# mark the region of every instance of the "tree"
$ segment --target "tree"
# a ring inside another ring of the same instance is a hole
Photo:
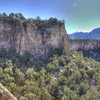
[[[37,97],[41,95],[41,91],[39,87],[37,86],[39,86],[38,82],[33,81],[31,80],[32,81],[27,80],[26,79],[25,84],[22,90],[22,95],[27,95],[25,94],[33,93],[34,94],[36,99],[39,98]]]
[[[29,68],[26,73],[26,75],[27,79],[32,80],[36,79],[35,78],[35,75],[34,68]]]
[[[79,90],[79,95],[81,96],[85,94],[88,89],[88,84],[84,84],[83,81],[80,85]]]
[[[53,72],[61,70],[60,69],[59,65],[59,61],[56,55],[55,54],[51,60],[52,62],[51,61],[48,65],[48,71]]]
[[[87,75],[88,74],[90,78],[94,78],[93,77],[95,73],[95,69],[91,69],[87,71]]]
[[[64,100],[79,100],[76,94],[67,87],[65,88],[64,89],[64,94],[67,95],[63,97]],[[65,99],[65,98],[66,98],[67,99]]]
[[[13,75],[13,71],[12,68],[5,68],[4,71],[5,74],[8,74],[12,76]]]
[[[1,79],[1,83],[6,86],[10,86],[8,85],[12,82],[15,82],[15,78],[14,77],[9,75],[10,74],[4,74],[4,77],[2,81]]]
[[[48,23],[52,25],[56,25],[58,22],[57,18],[53,18],[51,17],[48,21]]]
[[[64,55],[61,56],[59,62],[60,60],[60,65],[65,66],[66,64],[66,60],[64,59]]]
[[[67,84],[67,80],[65,76],[61,75],[62,76],[59,76],[57,80],[60,86],[61,85],[66,85]]]
[[[0,67],[0,81],[4,76],[3,69]]]
[[[15,19],[15,14],[14,13],[10,13],[9,16],[9,18],[13,19],[14,17]]]
[[[72,73],[71,66],[67,65],[65,67],[64,65],[63,75],[67,77],[71,75],[72,75]]]
[[[24,75],[20,70],[16,68],[15,70],[14,77],[15,75],[16,84],[21,85],[25,84],[24,83],[24,79],[25,81]]]
[[[5,19],[7,16],[7,14],[5,12],[3,13],[2,14],[2,15]]]
[[[100,94],[97,90],[96,87],[92,86],[90,88],[86,93],[86,94],[81,97],[81,100],[99,100],[100,98]]]
[[[48,91],[44,86],[41,91],[42,91],[41,100],[53,100],[52,96],[48,93]]]
[[[41,19],[38,15],[36,18],[37,21],[41,21]]]
[[[80,72],[82,76],[82,79],[87,79],[88,76],[87,75],[85,70],[84,69],[80,69]]]
[[[28,66],[31,65],[31,60],[30,62],[31,54],[28,52],[24,53],[24,55],[22,57],[21,62],[26,65]]]
[[[25,18],[22,13],[18,13],[18,18],[24,20],[22,19],[26,19]]]
[[[29,94],[25,94],[24,97],[28,100],[35,100],[35,97],[36,95],[32,93],[27,93]]]

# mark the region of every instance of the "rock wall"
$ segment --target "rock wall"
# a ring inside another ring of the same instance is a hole
[[[82,51],[84,56],[87,57],[89,57],[90,59],[90,57],[94,59],[95,60],[100,62],[100,40],[84,39],[71,39],[70,42],[72,49],[75,50]]]
[[[61,48],[66,49],[70,47],[69,39],[68,38],[67,33],[66,33],[64,24],[60,25],[60,24],[52,26],[46,27],[45,27],[42,29],[37,28],[37,26],[29,20],[25,19],[24,20],[16,19],[10,20],[0,19],[0,48],[3,48],[1,47],[8,49],[12,48],[16,48],[17,50],[21,55],[27,51],[35,55],[41,55],[45,53],[46,53],[52,49],[59,48]]]
[[[85,50],[83,51],[95,50],[100,49],[100,40],[84,39],[71,39],[70,42],[71,47],[75,50]]]

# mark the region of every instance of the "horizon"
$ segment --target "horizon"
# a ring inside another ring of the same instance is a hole
[[[16,0],[18,1],[10,0],[1,0],[0,12],[2,13],[5,12],[8,14],[12,12],[17,13],[21,13],[27,18],[35,18],[40,15],[41,19],[49,19],[51,17],[56,18],[60,20],[65,20],[65,25],[67,33],[70,34],[76,32],[81,32],[90,31],[100,26],[99,17],[100,19],[100,13],[98,13],[100,8],[99,3],[100,5],[100,0],[83,0],[85,1],[79,0],[61,0],[63,1],[54,0],[48,1],[50,0]]]

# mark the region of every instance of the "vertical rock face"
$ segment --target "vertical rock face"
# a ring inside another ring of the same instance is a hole
[[[95,50],[100,49],[100,40],[84,39],[71,39],[70,41],[71,47],[75,50],[85,50],[83,51]]]
[[[83,52],[83,55],[90,58],[90,57],[94,59],[95,59],[95,60],[100,62],[100,40],[84,39],[71,39],[70,42],[71,46],[73,50],[79,50]]]
[[[46,53],[52,49],[59,48],[61,48],[66,49],[70,47],[69,39],[68,38],[67,33],[66,33],[64,24],[51,26],[48,26],[41,29],[37,28],[37,26],[35,24],[28,20],[27,19],[23,20],[17,20],[19,19],[14,20],[10,20],[0,19],[0,48],[2,48],[2,47],[7,49],[12,48],[16,48],[18,53],[22,54],[26,52],[27,51],[35,55],[41,55],[45,53]]]

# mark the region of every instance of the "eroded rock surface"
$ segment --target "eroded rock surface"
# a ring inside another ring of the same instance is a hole
[[[10,20],[0,19],[0,48],[2,48],[2,47],[7,49],[12,48],[16,48],[18,53],[22,54],[27,51],[28,51],[33,54],[36,55],[41,55],[45,53],[46,53],[52,49],[58,48],[62,48],[65,49],[70,47],[69,39],[68,38],[67,33],[66,33],[64,24],[59,24],[52,26],[48,26],[41,29],[37,28],[37,26],[31,22],[32,21],[26,19],[22,20],[16,19]]]
[[[91,58],[90,57],[94,59],[95,59],[95,60],[100,62],[100,40],[84,39],[71,39],[70,42],[72,49],[75,50],[82,51],[84,56]]]
[[[100,40],[84,39],[71,39],[70,41],[71,47],[75,50],[81,50],[88,51],[91,50],[89,51],[94,50],[100,49]]]

